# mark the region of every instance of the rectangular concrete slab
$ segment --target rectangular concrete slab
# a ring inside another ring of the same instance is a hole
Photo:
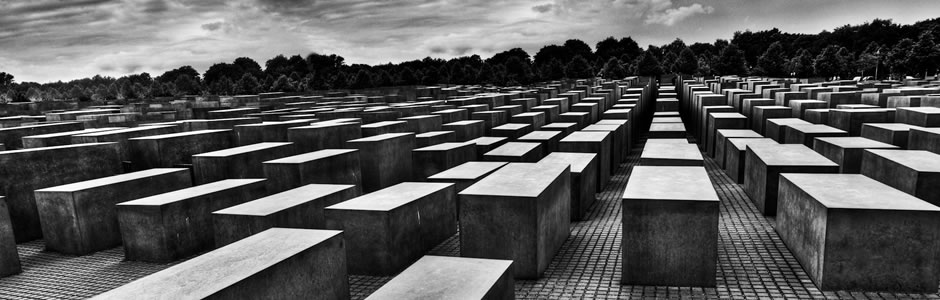
[[[839,169],[837,164],[807,147],[802,145],[788,144],[775,145],[771,144],[755,145],[746,146],[744,191],[762,214],[772,216],[776,214],[777,208],[777,194],[779,177],[781,173],[838,173]]]
[[[437,256],[425,256],[365,299],[374,300],[425,299],[441,299],[470,300],[483,299],[506,300],[514,299],[514,280],[512,274],[512,261],[472,258]]]

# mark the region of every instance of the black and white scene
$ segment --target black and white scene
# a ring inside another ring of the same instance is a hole
[[[940,0],[931,0],[211,0],[0,0],[0,299],[312,299],[429,300],[534,299],[940,299]]]

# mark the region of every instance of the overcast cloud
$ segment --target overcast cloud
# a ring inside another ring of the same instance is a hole
[[[336,0],[237,0],[233,1],[119,0],[38,0],[18,1],[0,0],[0,71],[15,74],[17,81],[48,81],[76,79],[96,74],[119,76],[131,73],[149,72],[154,76],[183,65],[191,65],[201,72],[214,63],[231,61],[240,56],[252,57],[260,63],[278,54],[334,53],[345,57],[347,62],[374,64],[418,59],[428,56],[446,58],[474,54],[485,57],[518,46],[533,54],[542,46],[577,37],[591,45],[608,36],[631,36],[642,45],[667,43],[678,37],[688,42],[709,42],[719,38],[730,38],[735,30],[761,30],[776,27],[789,32],[815,33],[847,24],[858,24],[876,18],[883,18],[906,24],[940,15],[940,0],[891,1],[873,0],[692,0],[688,1],[652,0],[412,0],[390,1]]]

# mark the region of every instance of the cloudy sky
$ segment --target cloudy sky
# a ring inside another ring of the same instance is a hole
[[[149,71],[153,76],[182,65],[191,65],[201,72],[215,62],[229,62],[240,56],[252,57],[261,63],[278,54],[335,53],[345,57],[347,62],[373,64],[418,59],[428,56],[446,58],[476,53],[484,57],[514,47],[521,47],[533,54],[542,46],[577,37],[591,45],[608,36],[631,36],[642,45],[667,43],[679,36],[688,43],[729,37],[737,30],[761,30],[776,27],[789,32],[813,33],[847,24],[859,24],[877,17],[905,24],[940,16],[940,0],[885,1],[881,0],[461,0],[409,0],[387,1],[339,0],[211,0],[197,1],[163,0],[0,0],[0,71],[14,74],[17,80],[42,82],[75,79],[98,74],[116,76]]]

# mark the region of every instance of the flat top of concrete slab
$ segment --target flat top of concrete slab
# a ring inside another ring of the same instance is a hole
[[[117,143],[109,142],[105,142],[103,143],[87,143],[67,145],[56,146],[24,149],[0,151],[0,154],[11,154],[33,152],[47,151],[54,150],[58,150],[74,148],[88,147],[92,147],[106,145],[114,145]]]
[[[103,136],[117,134],[121,134],[125,133],[142,131],[163,129],[166,128],[172,128],[179,127],[176,125],[160,125],[158,126],[144,126],[113,130],[90,133],[78,135],[76,136],[88,137]]]
[[[788,180],[812,197],[821,204],[828,208],[855,209],[895,210],[940,211],[940,208],[906,193],[860,174],[804,174],[786,173],[781,175],[781,180]]]
[[[900,149],[897,146],[880,142],[862,137],[820,137],[816,139],[816,143],[826,143],[842,148],[857,148],[866,149],[870,148],[893,149]]]
[[[487,293],[495,284],[502,274],[507,272],[512,264],[511,260],[499,260],[472,258],[436,256],[424,256],[405,271],[384,285],[366,299],[449,299],[453,300],[462,299],[484,299]]]
[[[801,144],[781,144],[777,145],[771,144],[755,144],[753,145],[747,145],[746,149],[749,149],[753,152],[768,166],[837,166],[839,165],[806,146]]]
[[[940,114],[940,108],[936,107],[898,107],[897,110],[904,110],[909,111],[926,114]]]
[[[568,164],[537,163],[510,163],[462,191],[460,194],[477,195],[486,195],[520,197],[536,197],[543,193],[553,181],[565,171],[571,172]]]
[[[654,117],[651,122],[654,123],[680,123],[682,122],[681,118],[677,117]]]
[[[421,116],[417,116],[403,117],[399,118],[399,120],[413,120],[432,119],[437,119],[442,117],[438,115],[419,115]]]
[[[539,141],[544,140],[548,140],[553,138],[560,137],[562,131],[533,131],[517,139],[518,141],[533,140]]]
[[[766,138],[731,138],[727,140],[739,151],[745,151],[747,145],[770,144],[780,144],[772,139]]]
[[[559,109],[559,106],[557,105],[539,105],[541,106],[536,106],[531,109],[550,109],[548,110],[555,109]]]
[[[875,149],[866,150],[866,151],[885,158],[912,169],[919,172],[940,172],[940,154],[936,154],[928,151],[920,150],[897,150]]]
[[[674,98],[659,98],[655,100],[657,101],[655,102],[678,102],[678,99]]]
[[[671,167],[649,166],[637,166],[633,168],[622,197],[623,201],[634,200],[671,200],[694,201],[720,201],[704,167]]]
[[[523,129],[529,127],[531,127],[531,124],[511,123],[506,123],[506,124],[492,128],[492,130],[518,130]]]
[[[259,108],[249,107],[243,107],[241,108],[235,108],[225,109],[215,110],[209,111],[209,113],[228,112],[234,112],[249,111],[253,111],[260,110]]]
[[[605,131],[576,131],[563,138],[560,142],[601,142],[609,137],[612,133]]]
[[[569,164],[571,165],[570,170],[573,173],[582,173],[592,161],[596,160],[596,154],[590,153],[582,153],[560,152],[553,152],[548,155],[539,161],[539,163],[548,163]]]
[[[568,111],[570,112],[562,113],[561,112],[560,116],[583,116],[590,115],[590,112],[584,112]]]
[[[503,137],[481,137],[468,141],[467,142],[467,143],[471,143],[473,144],[486,146],[496,144],[508,139],[509,138]]]
[[[860,108],[858,109],[830,109],[830,112],[835,113],[861,114],[871,114],[888,113],[896,109],[890,108]]]
[[[417,133],[416,138],[433,137],[437,136],[451,134],[455,132],[453,131],[430,131],[424,133],[418,134]]]
[[[684,143],[647,143],[644,147],[641,154],[641,159],[663,159],[686,160],[703,160],[701,153],[695,144]]]
[[[805,133],[845,133],[847,132],[827,125],[815,124],[804,124],[802,125],[796,124],[792,125],[788,125],[788,127],[794,130]]]
[[[714,113],[709,113],[709,114],[712,118],[719,119],[747,119],[747,117],[739,113],[725,112],[712,112]]]
[[[789,107],[772,105],[773,106],[754,106],[753,108],[755,111],[760,110],[779,110],[784,111],[782,110],[790,111],[793,109]]]
[[[918,126],[901,123],[864,123],[862,128],[866,127],[873,127],[893,131],[908,131],[913,128],[923,128]]]
[[[826,103],[826,101],[811,99],[795,99],[788,102],[793,103]],[[803,92],[790,92],[793,93],[799,93],[803,94]]]
[[[237,215],[260,216],[267,216],[310,201],[335,194],[345,190],[354,189],[356,185],[318,184],[310,184],[252,201],[213,212],[213,214],[226,214]]]
[[[649,139],[647,140],[647,144],[653,143],[666,144],[689,144],[690,142],[686,139],[682,138],[684,139]]]
[[[485,122],[481,120],[464,120],[462,121],[458,121],[450,123],[443,124],[442,126],[463,126],[477,124],[482,124]]]
[[[100,295],[95,299],[203,299],[234,285],[240,280],[259,273],[341,233],[341,231],[327,230],[272,228],[216,250],[198,256]]]
[[[678,131],[685,132],[686,129],[683,123],[654,123],[650,125],[649,131]]]
[[[430,113],[433,114],[441,114],[454,113],[458,113],[464,111],[468,111],[465,109],[455,108],[453,109],[448,109],[432,112]]]
[[[671,116],[679,116],[679,112],[671,111],[673,112],[654,112],[654,116],[658,117]]]
[[[940,128],[931,128],[922,127],[918,128],[912,128],[909,130],[914,131],[919,131],[926,132],[934,134],[940,134]]]
[[[383,121],[379,122],[366,124],[364,124],[360,127],[365,128],[376,128],[383,127],[400,125],[407,124],[407,122],[405,121]]]
[[[315,121],[315,119],[295,119],[297,120],[281,121],[274,121],[251,124],[247,124],[237,125],[234,127],[264,127],[285,126],[290,126],[292,125],[296,127],[312,125],[310,124]]]
[[[625,119],[603,119],[595,123],[595,125],[626,125],[629,121]]]
[[[487,162],[471,161],[452,168],[428,177],[428,179],[444,180],[447,179],[461,179],[472,180],[477,179],[498,169],[507,164],[507,162]]]
[[[446,142],[448,143],[443,143],[426,147],[416,149],[412,150],[418,152],[426,151],[430,152],[431,151],[444,151],[451,150],[464,147],[474,147],[475,144],[467,142]]]
[[[609,109],[605,111],[604,110],[604,114],[613,114],[626,113],[630,113],[631,111],[631,109],[622,108],[618,108],[618,105],[625,105],[623,104],[618,104],[614,106],[616,108],[612,109]],[[634,104],[629,104],[632,105]]]
[[[583,101],[601,101],[605,99],[602,97],[586,97],[581,100]]]
[[[769,119],[765,120],[769,123],[773,123],[779,126],[785,126],[801,124],[802,125],[809,125],[813,124],[804,120],[797,118],[771,118],[773,119]]]
[[[397,208],[426,196],[447,188],[452,187],[452,183],[405,182],[404,182],[380,190],[327,207],[325,209],[354,210],[379,211],[389,211]]]
[[[400,138],[404,138],[410,136],[413,138],[416,134],[412,132],[406,132],[404,133],[388,133],[357,139],[350,140],[346,143],[353,143],[374,142],[383,141],[395,139]]]
[[[222,133],[231,132],[233,131],[229,129],[220,129],[216,130],[206,130],[183,132],[166,134],[132,138],[129,140],[151,140],[170,139],[174,138],[195,136],[208,135],[218,134]],[[114,131],[108,132],[101,132],[104,133],[113,133]]]
[[[577,126],[577,123],[558,122],[554,122],[554,123],[547,124],[541,127],[542,129],[549,128],[564,129]]]
[[[193,155],[193,157],[228,157],[236,155],[259,151],[275,148],[287,147],[293,144],[288,142],[264,142],[232,148],[231,148],[210,152]]]
[[[291,128],[291,130],[310,129],[322,128],[337,127],[341,127],[346,126],[350,127],[354,126],[358,127],[361,126],[357,123],[349,122],[332,122],[336,120],[332,120],[330,121],[326,121],[322,122],[314,123],[308,126],[302,126]]]
[[[514,115],[513,117],[531,117],[535,116],[544,115],[544,112],[524,112],[526,113],[522,113]]]
[[[120,206],[157,206],[169,204],[175,202],[226,190],[265,181],[267,179],[228,179],[203,185],[196,186],[171,192],[138,199],[117,204]]]
[[[610,124],[612,125],[602,124],[595,124],[593,125],[589,125],[582,129],[582,131],[615,131],[619,129],[623,125],[616,125]]]
[[[86,134],[99,132],[110,131],[115,130],[126,129],[126,127],[109,127],[105,128],[97,128],[87,129],[75,131],[61,132],[30,136],[26,136],[22,138],[35,139],[52,138]]]
[[[526,154],[537,149],[540,145],[539,143],[517,142],[508,142],[484,154],[486,156],[521,156]]]
[[[36,190],[35,192],[72,192],[105,186],[117,183],[129,181],[156,176],[178,172],[184,173],[188,175],[190,169],[182,168],[155,168],[147,170],[112,176],[74,183]]]
[[[320,159],[329,157],[334,156],[347,154],[352,153],[360,151],[356,149],[325,149],[323,150],[315,151],[293,156],[283,158],[264,162],[266,164],[291,164],[302,163]]]

